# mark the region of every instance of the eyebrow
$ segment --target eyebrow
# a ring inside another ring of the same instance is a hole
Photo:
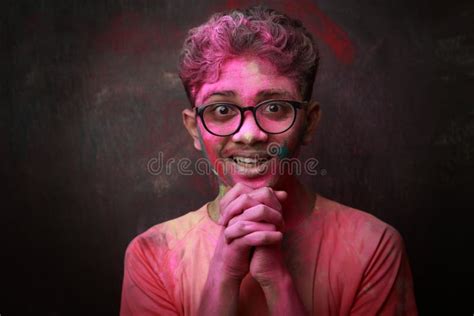
[[[234,97],[235,97],[235,95],[234,91],[230,90],[218,91],[212,91],[212,90],[210,91],[204,95],[202,99],[203,101],[204,102],[210,98],[214,96]]]
[[[289,98],[291,99],[295,97],[289,92],[285,90],[279,89],[266,89],[268,90],[263,90],[258,93],[257,95],[257,99],[263,99],[273,97],[278,97]],[[205,101],[214,96],[235,97],[236,93],[232,90],[214,91],[211,90],[203,96],[203,101]]]
[[[294,98],[294,96],[289,92],[285,90],[279,89],[267,89],[269,90],[264,90],[259,92],[257,95],[258,98],[265,98],[278,96],[279,97]]]

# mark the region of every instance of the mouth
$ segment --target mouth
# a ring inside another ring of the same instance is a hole
[[[269,164],[273,157],[269,155],[256,155],[244,156],[236,154],[232,156],[228,157],[232,164],[233,169],[239,174],[246,177],[256,177],[264,174],[268,169]]]

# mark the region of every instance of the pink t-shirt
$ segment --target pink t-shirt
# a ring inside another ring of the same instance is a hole
[[[317,195],[314,211],[309,218],[285,233],[282,246],[287,266],[292,276],[297,292],[309,314],[314,315],[417,315],[410,269],[402,239],[395,229],[367,213],[351,208]],[[125,269],[122,292],[121,315],[196,315],[212,256],[222,227],[213,222],[207,214],[207,205],[176,219],[156,225],[135,238],[127,248],[125,259]],[[239,315],[267,315],[268,311],[263,293],[255,280],[248,275],[241,284],[239,308]]]

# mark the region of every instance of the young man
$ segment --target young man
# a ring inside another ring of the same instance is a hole
[[[183,110],[183,121],[194,142],[194,147],[206,156],[219,180],[221,190],[215,200],[184,216],[155,226],[133,240],[126,251],[121,311],[122,315],[397,315],[416,315],[410,270],[401,237],[393,228],[368,214],[337,203],[307,190],[287,168],[273,168],[286,159],[296,157],[301,146],[310,142],[320,116],[318,103],[310,100],[318,63],[318,50],[311,36],[298,21],[269,9],[254,7],[246,10],[214,15],[207,23],[191,30],[185,42],[180,63],[180,75],[193,108]]]

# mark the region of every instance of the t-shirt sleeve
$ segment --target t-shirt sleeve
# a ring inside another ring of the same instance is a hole
[[[351,311],[351,315],[417,315],[417,310],[413,290],[412,276],[408,260],[402,238],[396,230],[389,226],[384,231],[377,243],[373,255],[370,259],[364,272],[364,276]]]
[[[130,244],[127,249],[125,256],[120,315],[125,316],[138,315],[136,316],[159,315],[179,315],[172,299],[168,293],[165,286],[158,273],[159,266],[157,262],[157,258],[154,254],[146,240],[136,237]]]

